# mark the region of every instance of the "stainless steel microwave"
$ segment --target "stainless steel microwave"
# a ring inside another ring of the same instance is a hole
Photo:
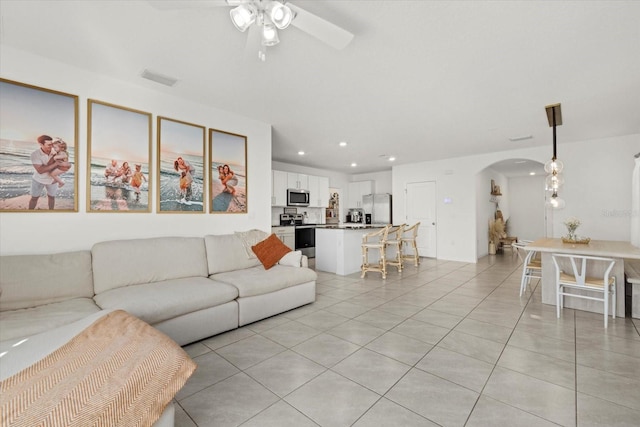
[[[308,190],[298,189],[287,189],[287,206],[294,206],[305,207],[309,206],[310,195]]]

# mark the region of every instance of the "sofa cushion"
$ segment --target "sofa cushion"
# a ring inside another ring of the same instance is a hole
[[[91,254],[88,250],[42,255],[13,255],[0,257],[0,287],[2,291],[0,295],[0,311],[28,308],[76,298],[92,298],[94,293],[93,278],[91,264]]]
[[[226,234],[224,235],[208,235],[204,237],[209,274],[213,274],[230,271],[247,269],[261,264],[257,258],[248,258],[242,241],[236,234]]]
[[[94,284],[96,294],[120,287],[150,283],[173,279],[193,277],[207,277],[208,273],[205,248],[203,239],[194,237],[159,237],[161,238],[138,239],[108,241],[97,243],[92,247]]]
[[[234,287],[224,283],[218,283],[202,276],[183,279],[175,279],[158,282],[135,285],[114,289],[97,294],[94,298],[97,304],[104,309],[122,309],[148,323],[153,324],[189,313],[223,304],[234,300],[238,295],[238,290]]]
[[[54,303],[42,305],[37,307],[6,311],[0,312],[0,341],[29,336],[72,323],[100,310],[100,309],[91,298],[76,298]]]
[[[286,254],[292,250],[282,242],[275,234],[271,234],[269,237],[253,246],[252,249],[266,270],[270,269],[272,267]]]
[[[238,289],[240,297],[245,297],[265,294],[304,283],[317,280],[317,274],[313,270],[306,268],[296,268],[279,265],[275,265],[270,270],[265,270],[262,264],[252,268],[215,274],[210,276],[211,279],[233,285]]]

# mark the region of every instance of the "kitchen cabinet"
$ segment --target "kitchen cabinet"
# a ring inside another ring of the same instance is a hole
[[[308,190],[309,184],[309,176],[305,174],[292,173],[288,172],[287,175],[288,188],[291,188]]]
[[[293,226],[289,227],[272,227],[272,233],[276,235],[284,244],[293,250],[295,250],[295,229]]]
[[[272,187],[271,206],[278,207],[283,206],[287,206],[287,189],[292,188],[308,190],[310,193],[310,203],[309,207],[314,207],[327,208],[330,196],[329,191],[329,178],[325,177],[302,174],[273,170],[272,173]]]
[[[308,181],[309,185],[308,189],[310,193],[310,207],[314,207],[327,208],[329,200],[329,177],[324,177],[308,175]]]
[[[368,180],[370,181],[364,181],[350,182],[348,185],[348,204],[347,208],[363,208],[363,202],[362,198],[364,195],[373,194],[374,192],[374,181]]]
[[[271,206],[286,206],[287,202],[286,197],[287,197],[288,179],[288,173],[282,171],[272,170],[272,191]]]

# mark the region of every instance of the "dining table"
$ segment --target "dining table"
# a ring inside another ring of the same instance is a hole
[[[633,245],[627,241],[599,240],[591,240],[587,243],[565,243],[562,238],[540,238],[524,246],[527,251],[533,250],[541,253],[542,273],[541,283],[542,299],[543,304],[556,305],[556,269],[551,255],[556,253],[603,257],[614,259],[615,263],[610,276],[616,276],[616,317],[625,317],[625,283],[624,264],[625,260],[640,260],[640,248]],[[564,307],[600,313],[604,313],[604,308],[601,302],[579,298],[567,298],[564,303]],[[595,265],[586,273],[590,276],[603,276],[604,268],[600,265]],[[575,291],[581,293],[585,291]]]

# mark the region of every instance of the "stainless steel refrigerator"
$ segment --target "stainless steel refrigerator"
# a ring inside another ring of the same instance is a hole
[[[371,224],[392,224],[392,194],[372,194],[363,196],[363,207],[365,214],[371,214]]]

